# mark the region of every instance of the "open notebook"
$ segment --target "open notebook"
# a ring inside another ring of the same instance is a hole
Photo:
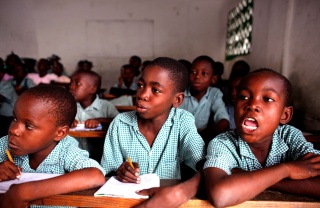
[[[55,174],[37,173],[23,173],[25,172],[21,173],[21,176],[19,180],[18,179],[6,181],[0,182],[0,193],[5,193],[9,188],[12,184],[18,184],[33,181],[42,180],[54,177],[61,175],[62,174]]]
[[[139,190],[146,189],[154,187],[159,187],[160,185],[160,177],[155,174],[145,174],[140,176],[141,178],[141,182],[140,184],[128,183],[123,183],[117,180],[114,176],[109,179],[98,191],[94,193],[95,198],[96,197],[107,196],[112,197],[133,198],[148,198],[148,196],[142,196],[135,193],[135,192]]]
[[[98,127],[94,128],[86,128],[84,123],[80,123],[82,124],[76,124],[78,125],[74,128],[70,128],[70,131],[91,131],[102,130],[102,126],[103,125],[99,124]]]

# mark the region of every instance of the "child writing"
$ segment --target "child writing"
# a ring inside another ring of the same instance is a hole
[[[108,126],[110,122],[110,119],[114,118],[118,113],[118,112],[114,105],[108,101],[100,99],[97,94],[100,88],[101,84],[101,77],[96,72],[92,71],[77,71],[71,78],[71,82],[69,88],[70,93],[72,94],[77,102],[77,113],[74,121],[71,127],[76,127],[77,124],[84,123],[86,128],[95,128],[102,124],[103,128]],[[100,159],[102,154],[102,148],[100,148],[103,144],[102,145],[97,141],[92,141],[85,138],[77,138],[80,144],[81,148],[89,151],[91,158]]]
[[[137,111],[125,112],[120,114],[114,119],[110,125],[106,136],[101,164],[107,173],[115,172],[119,181],[134,183],[139,183],[140,179],[139,174],[156,173],[162,179],[181,179],[180,167],[180,163],[184,162],[189,166],[196,170],[196,164],[204,158],[205,150],[203,140],[197,132],[194,122],[194,117],[188,112],[182,109],[177,108],[183,101],[188,78],[187,71],[183,65],[174,59],[162,57],[154,60],[144,69],[138,83],[137,99],[136,103]],[[198,173],[188,181],[171,188],[160,188],[142,191],[140,194],[152,195],[152,199],[144,202],[144,203],[154,207],[158,200],[159,203],[168,205],[170,207],[175,207],[185,202],[196,194],[201,175]],[[130,167],[129,163],[126,161],[129,156],[134,162],[134,168]],[[180,194],[180,197],[173,197]]]
[[[273,70],[267,69],[259,69],[248,74],[240,83],[237,92],[237,98],[235,106],[235,121],[237,130],[224,133],[219,135],[209,143],[207,156],[207,160],[204,167],[204,174],[206,182],[207,194],[210,202],[216,207],[222,207],[236,205],[252,198],[268,188],[291,193],[305,195],[320,197],[320,151],[314,149],[311,143],[307,142],[299,130],[287,124],[291,119],[293,111],[293,107],[289,105],[292,87],[288,79]]]
[[[206,144],[216,135],[229,129],[229,116],[225,107],[225,104],[222,99],[223,95],[221,91],[217,88],[209,86],[217,81],[217,76],[215,73],[214,67],[215,63],[214,60],[207,56],[199,56],[193,61],[189,77],[189,87],[185,93],[185,98],[180,108],[187,110],[193,114],[195,118],[195,123],[198,131],[204,140]]]
[[[68,136],[69,127],[72,123],[76,114],[76,102],[70,93],[63,88],[51,85],[40,85],[27,90],[17,99],[14,109],[14,119],[11,124],[9,129],[8,136],[0,138],[0,181],[15,180],[22,172],[37,173],[47,173],[64,174],[57,177],[40,181],[29,182],[11,186],[7,192],[0,199],[0,207],[25,207],[29,206],[29,202],[44,197],[87,189],[102,185],[105,181],[104,174],[105,172],[97,162],[88,158],[88,153],[78,148],[78,142],[73,138]],[[9,149],[13,157],[14,163],[10,162],[6,154],[6,149]]]

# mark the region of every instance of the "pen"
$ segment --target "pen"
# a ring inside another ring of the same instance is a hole
[[[131,167],[134,169],[134,167],[130,158],[129,156],[127,159]]]
[[[14,163],[13,159],[9,150],[7,149],[6,148],[6,153],[8,157],[9,161],[12,161],[10,162]],[[19,181],[20,179],[21,173],[20,171],[20,175],[16,176]]]

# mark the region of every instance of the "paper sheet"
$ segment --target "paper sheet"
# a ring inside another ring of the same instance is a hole
[[[89,131],[102,130],[102,126],[100,123],[98,127],[94,128],[87,128],[86,129],[85,124],[76,124],[78,125],[74,128],[70,128],[70,131]]]
[[[159,187],[160,185],[160,177],[155,174],[146,174],[140,176],[141,178],[141,182],[140,184],[128,183],[123,183],[117,180],[114,176],[109,179],[98,191],[94,193],[95,198],[96,197],[107,196],[112,197],[133,198],[148,198],[148,196],[142,196],[135,193],[135,191],[146,189],[154,187]]]
[[[20,180],[17,179],[13,180],[0,182],[0,193],[5,193],[9,188],[12,184],[18,184],[27,182],[32,181],[36,181],[50,178],[55,177],[60,175],[62,174],[55,174],[37,173],[21,173],[21,175]]]

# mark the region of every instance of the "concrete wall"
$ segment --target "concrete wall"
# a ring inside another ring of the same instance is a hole
[[[94,62],[94,70],[101,74],[103,78],[103,87],[109,89],[116,81],[119,75],[119,68],[126,63],[131,55],[140,55],[143,60],[150,59],[160,56],[167,56],[179,59],[187,59],[191,61],[199,55],[205,54],[225,63],[225,70],[224,79],[229,76],[231,66],[236,60],[243,59],[247,61],[253,69],[264,67],[271,68],[282,73],[290,79],[294,86],[294,105],[297,115],[301,116],[301,124],[304,129],[320,129],[320,86],[317,82],[320,78],[319,63],[317,59],[320,53],[320,0],[254,0],[254,9],[252,43],[252,53],[227,62],[224,61],[227,14],[240,0],[129,0],[42,0],[0,0],[0,36],[1,40],[0,49],[0,57],[4,58],[11,50],[23,57],[41,58],[56,54],[61,57],[68,73],[72,73],[79,59],[88,59]]]

